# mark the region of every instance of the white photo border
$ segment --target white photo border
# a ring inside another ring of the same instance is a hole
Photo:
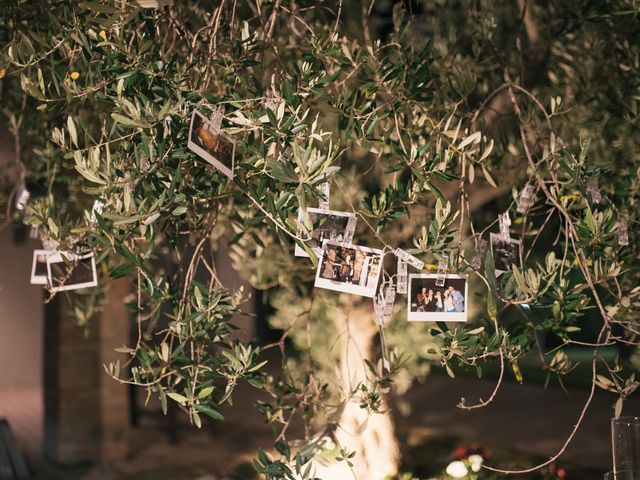
[[[464,312],[411,312],[412,292],[412,284],[414,279],[430,279],[437,280],[438,274],[409,273],[407,296],[407,321],[458,322],[468,322],[468,316],[469,307],[468,296],[468,291],[469,277],[465,274],[447,274],[445,280],[445,286],[448,279],[460,279],[465,281],[464,293],[465,305]]]
[[[309,213],[331,215],[350,218],[349,219],[344,233],[351,232],[351,236],[349,238],[353,239],[353,234],[355,230],[357,219],[355,213],[322,209],[313,207],[307,207],[306,210]],[[301,246],[296,243],[295,247],[294,256],[299,257],[304,257],[309,258],[309,256],[305,250]],[[313,248],[309,248],[315,253],[317,258],[321,260],[323,247]],[[303,209],[299,209],[298,214],[298,223],[303,224]],[[351,240],[350,242],[345,242],[344,245],[347,246],[351,244]],[[298,233],[300,233],[300,229],[298,229]],[[313,235],[313,230],[310,234]]]
[[[322,288],[347,293],[349,293],[371,298],[375,297],[380,278],[383,268],[383,250],[351,244],[347,245],[339,242],[334,242],[327,240],[323,240],[322,255],[319,257],[314,286],[318,288]],[[324,253],[327,246],[343,247],[361,251],[379,256],[380,262],[377,274],[373,286],[366,287],[325,279],[320,276],[324,257]]]
[[[231,179],[234,177],[235,157],[235,153],[236,145],[235,141],[232,137],[221,130],[211,128],[211,121],[207,118],[195,108],[194,108],[191,119],[187,143],[187,147],[203,159],[219,170]],[[193,127],[196,115],[200,117],[209,130],[217,135],[223,137],[233,145],[233,149],[231,161],[231,170],[215,157],[191,140]]]
[[[50,253],[47,257],[47,283],[51,292],[56,292],[67,291],[98,286],[97,285],[97,275],[95,259],[95,254],[91,252],[79,255],[67,252],[62,252],[56,251]],[[78,261],[90,258],[91,262],[93,278],[91,281],[77,284],[66,284],[54,286],[51,271],[51,264],[64,262],[63,255],[67,260],[74,261]]]
[[[51,254],[56,252],[54,250],[40,249],[35,249],[33,252],[32,265],[30,283],[34,285],[48,285],[48,268],[46,258]],[[41,255],[45,255],[45,261],[44,263],[47,268],[47,272],[43,275],[36,274],[37,257]]]

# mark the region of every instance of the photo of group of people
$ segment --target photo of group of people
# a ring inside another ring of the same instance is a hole
[[[316,255],[319,259],[322,253],[322,247],[324,240],[340,243],[345,243],[350,244],[352,240],[356,222],[356,217],[354,213],[324,210],[316,208],[307,208],[307,213],[313,228],[308,240],[304,242]],[[296,244],[295,251],[295,256],[308,257],[307,252],[300,246]],[[304,223],[303,211],[301,210],[298,217],[298,223],[301,227]],[[305,237],[305,235],[300,227],[298,232],[300,236]]]
[[[375,296],[382,265],[382,251],[361,246],[350,245],[346,246],[341,243],[324,240],[322,250],[321,260],[318,264],[315,283],[316,287],[356,294],[372,298]]]
[[[505,237],[499,234],[491,233],[490,236],[490,242],[495,268],[497,273],[503,273],[511,270],[514,265],[521,269],[522,264],[521,249],[521,244],[520,240]]]
[[[437,285],[438,274],[410,274],[409,279],[408,321],[467,321],[467,301],[468,297],[467,276],[448,274],[442,287]]]
[[[235,141],[228,135],[212,125],[210,120],[198,111],[194,109],[191,120],[189,136],[187,146],[202,158],[214,166],[228,177],[233,178],[234,161],[235,151]]]

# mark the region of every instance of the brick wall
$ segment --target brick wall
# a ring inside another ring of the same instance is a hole
[[[122,458],[127,450],[128,412],[128,399],[126,387],[110,379],[103,370],[103,364],[116,358],[114,348],[128,343],[128,314],[122,305],[122,299],[128,290],[126,280],[111,283],[104,311],[90,321],[87,327],[77,327],[69,314],[69,303],[65,294],[59,294],[45,307],[44,366],[44,409],[45,415],[44,450],[46,458],[56,463],[68,465]]]

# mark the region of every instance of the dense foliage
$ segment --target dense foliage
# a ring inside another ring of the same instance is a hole
[[[256,465],[272,478],[313,475],[310,460],[332,437],[345,404],[354,401],[374,416],[386,413],[384,397],[392,388],[401,393],[435,361],[451,373],[460,366],[475,368],[480,376],[487,361],[501,366],[497,389],[507,368],[519,375],[518,362],[530,351],[538,352],[540,367],[559,377],[573,369],[565,350],[576,344],[593,351],[593,391],[596,385],[619,394],[616,414],[639,383],[617,363],[606,362],[598,353],[605,345],[624,344],[634,348],[638,339],[639,276],[636,227],[640,189],[640,38],[639,7],[633,0],[397,2],[195,1],[144,9],[134,2],[49,0],[8,4],[0,12],[0,87],[2,109],[15,140],[14,170],[2,176],[6,219],[39,226],[39,235],[66,251],[96,251],[104,278],[130,277],[135,298],[131,305],[139,334],[137,343],[122,350],[130,355],[130,369],[116,363],[106,367],[113,378],[143,386],[165,404],[176,401],[198,427],[203,415],[222,420],[218,405],[231,401],[234,388],[241,379],[269,393],[272,400],[258,406],[277,430],[277,460],[261,453]],[[296,221],[298,209],[316,205],[321,182],[331,181],[331,209],[355,212],[359,218],[354,243],[385,249],[385,278],[395,274],[394,248],[401,247],[425,261],[431,272],[444,259],[450,271],[471,274],[473,313],[468,324],[406,324],[401,305],[380,334],[364,378],[348,390],[335,377],[341,351],[332,347],[351,327],[376,329],[371,301],[312,288],[315,259],[294,258],[293,249],[303,236]],[[259,345],[233,340],[232,314],[242,308],[244,292],[228,292],[216,274],[231,262],[258,288],[267,289],[276,312],[269,321],[282,331],[283,374],[265,375]],[[210,115],[221,104],[225,109],[223,128],[236,140],[235,175],[231,180],[186,148],[192,109]],[[477,241],[498,230],[497,214],[508,210],[512,221],[511,235],[523,240],[523,267],[496,277],[493,257],[485,254],[479,269],[471,266]],[[91,321],[94,296],[70,294],[79,322]],[[304,420],[306,437],[293,451],[286,431],[293,418]],[[19,184],[26,184],[32,194],[24,215],[12,208]],[[517,210],[524,185],[531,185],[535,200],[530,208]],[[232,260],[212,257],[222,242],[232,245]],[[339,445],[336,457],[350,462],[350,445]],[[621,237],[621,218],[628,220],[628,246]],[[545,333],[556,338],[550,348],[540,341]],[[104,204],[102,213],[91,211],[96,198]],[[476,404],[461,403],[462,409],[483,406],[494,397]]]

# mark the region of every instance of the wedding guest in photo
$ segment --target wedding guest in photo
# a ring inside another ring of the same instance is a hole
[[[345,258],[343,259],[340,274],[340,281],[344,281],[347,277],[349,270],[351,262],[351,255],[347,254]]]
[[[464,312],[464,298],[463,294],[452,286],[447,289],[450,294],[453,302],[455,312]]]
[[[427,292],[427,288],[423,287],[416,297],[417,311],[424,312],[426,309],[426,303],[428,294]]]
[[[371,266],[371,259],[369,256],[365,256],[360,262],[361,266],[360,265],[358,280],[359,278],[359,284],[363,286],[367,286],[367,283]]]
[[[430,312],[435,312],[436,310],[436,300],[434,296],[434,292],[432,289],[428,289],[427,297],[425,301],[425,311]]]
[[[444,306],[442,293],[440,290],[436,290],[435,297],[435,303],[436,307],[435,311],[438,312],[444,312]]]
[[[326,258],[322,275],[325,278],[330,279],[334,278],[335,270],[334,266],[335,268],[336,251],[332,248],[328,249]]]
[[[350,261],[349,266],[348,264],[348,269],[346,277],[346,282],[349,283],[353,283],[354,276],[355,272],[355,266],[353,261]]]
[[[445,298],[444,299],[444,308],[445,312],[453,312],[455,311],[455,307],[453,297],[450,291],[448,289],[444,294]]]

